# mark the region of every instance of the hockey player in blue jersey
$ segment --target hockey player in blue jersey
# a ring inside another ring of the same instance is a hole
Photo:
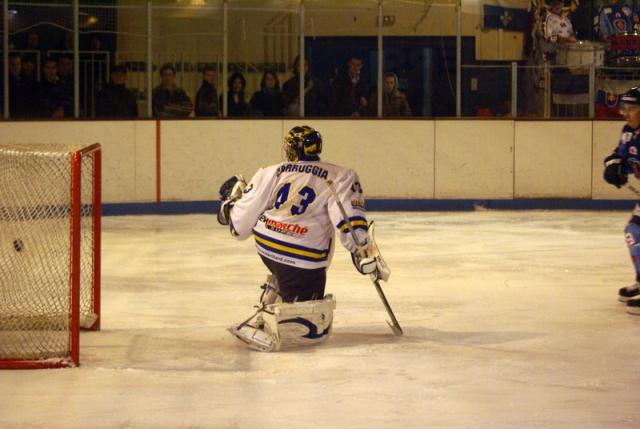
[[[220,190],[222,202],[218,215],[219,223],[230,226],[231,235],[238,239],[254,238],[257,252],[270,273],[265,284],[257,312],[244,322],[229,329],[232,334],[257,351],[276,351],[284,347],[311,345],[325,340],[330,334],[335,303],[332,295],[325,295],[326,271],[331,258],[334,233],[338,235],[338,240],[353,256],[354,263],[359,272],[386,280],[389,274],[376,246],[366,218],[363,193],[358,176],[354,170],[319,160],[323,142],[320,133],[307,125],[292,128],[284,140],[285,162],[259,169],[247,185],[239,175],[225,181]]]
[[[605,181],[619,188],[627,184],[629,173],[640,179],[640,91],[639,87],[634,87],[621,96],[621,107],[620,112],[627,123],[623,127],[618,146],[611,155],[605,158],[604,162],[605,166],[604,175]],[[628,313],[640,315],[640,200],[635,205],[630,219],[625,228],[625,238],[636,273],[636,281],[632,285],[619,289],[619,300],[626,303]]]

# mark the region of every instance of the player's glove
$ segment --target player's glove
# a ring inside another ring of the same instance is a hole
[[[605,158],[604,163],[605,167],[604,174],[604,180],[608,183],[613,185],[619,188],[628,182],[627,175],[624,170],[624,166],[623,161],[621,157],[615,153],[614,153]]]
[[[220,208],[217,214],[217,220],[222,225],[228,225],[230,220],[230,211],[236,201],[242,197],[243,191],[247,185],[242,175],[236,175],[226,180],[219,189],[221,204]]]
[[[219,192],[221,201],[225,201],[231,199],[238,199],[242,196],[242,192],[246,186],[246,182],[243,177],[244,176],[240,175],[235,175],[225,181],[220,187]]]
[[[376,259],[373,257],[366,256],[362,256],[358,255],[358,251],[351,254],[353,264],[358,272],[364,275],[370,274],[375,272],[377,268]]]

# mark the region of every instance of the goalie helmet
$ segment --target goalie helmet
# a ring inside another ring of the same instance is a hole
[[[317,160],[322,150],[322,138],[319,132],[308,126],[305,125],[292,128],[285,137],[284,142],[284,149],[285,155],[288,161],[307,160]]]

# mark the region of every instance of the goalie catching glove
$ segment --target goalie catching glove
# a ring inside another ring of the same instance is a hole
[[[246,188],[247,184],[243,176],[239,174],[227,179],[221,186],[219,190],[221,205],[217,217],[218,222],[222,225],[228,225],[230,218],[230,210],[233,206],[235,202],[241,198],[244,190]]]

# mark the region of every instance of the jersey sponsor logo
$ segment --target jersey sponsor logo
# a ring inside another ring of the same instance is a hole
[[[327,179],[328,175],[328,171],[316,165],[310,164],[284,164],[277,169],[276,174],[277,178],[280,174],[290,172],[297,172],[302,173],[311,174],[318,177],[322,179]]]
[[[310,229],[306,226],[295,223],[290,223],[280,222],[262,215],[258,220],[265,224],[266,228],[272,231],[291,236],[304,237]]]
[[[633,155],[637,155],[638,154],[638,150],[637,147],[633,146],[632,145],[629,149],[629,154]]]
[[[355,209],[365,210],[365,202],[361,200],[352,200],[351,202],[351,206]]]

